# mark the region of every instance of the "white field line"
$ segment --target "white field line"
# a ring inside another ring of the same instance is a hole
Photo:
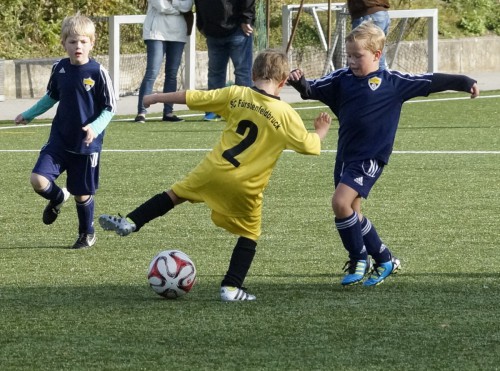
[[[212,149],[173,148],[168,148],[166,149],[119,149],[113,150],[107,149],[103,149],[103,152],[118,152],[122,153],[131,152],[143,152],[147,153],[156,152],[207,152]],[[393,154],[444,154],[448,155],[453,154],[457,155],[464,154],[476,154],[495,155],[500,154],[500,151],[393,151]],[[405,103],[419,103],[426,102],[445,101],[471,99],[468,97],[458,97],[456,98],[446,98],[430,99],[410,101]],[[16,126],[0,127],[0,130],[11,129],[17,129],[43,127],[49,126],[52,124],[38,124],[34,125],[28,125]],[[39,152],[39,149],[33,150],[0,150],[0,153],[11,153],[34,152]],[[296,110],[301,110],[323,108],[327,106],[315,106],[311,107],[297,107]],[[491,96],[481,96],[475,99],[500,98],[500,95],[493,95]],[[321,153],[336,153],[336,150],[322,150]],[[186,115],[183,117],[196,116],[196,114],[191,115]],[[290,150],[286,150],[283,152],[294,152]],[[123,119],[128,121],[132,119]]]
[[[482,150],[474,151],[459,150],[455,151],[425,150],[420,151],[416,150],[406,151],[395,150],[391,154],[417,154],[424,155],[428,154],[447,155],[500,155],[500,151],[486,151]],[[208,152],[212,149],[204,148],[195,149],[191,148],[165,148],[163,149],[103,149],[102,152],[113,153],[148,153],[171,152]],[[26,153],[39,152],[41,149],[21,149],[15,150],[0,150],[0,153]],[[336,150],[321,150],[321,153],[336,153]],[[285,153],[295,153],[293,150],[284,150]]]
[[[448,101],[461,100],[472,99],[469,97],[458,97],[454,98],[441,98],[429,99],[411,100],[404,103],[423,103],[443,101]],[[10,126],[0,127],[0,130],[29,128],[44,127],[50,126],[52,124],[35,124],[33,125],[26,125]],[[297,107],[296,106],[295,110],[323,109],[328,107],[323,105],[321,106]],[[491,95],[489,96],[480,96],[476,99],[500,98],[500,95]],[[188,114],[184,115],[179,115],[179,117],[190,117],[201,116],[201,114]],[[133,121],[132,117],[127,119],[119,119],[113,120],[114,122]]]

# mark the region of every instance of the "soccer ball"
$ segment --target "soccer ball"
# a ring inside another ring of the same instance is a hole
[[[152,289],[158,294],[166,298],[173,299],[187,294],[192,288],[195,282],[196,274],[196,269],[194,264],[188,255],[178,250],[166,250],[157,254],[152,260],[149,266],[148,273],[148,281]]]

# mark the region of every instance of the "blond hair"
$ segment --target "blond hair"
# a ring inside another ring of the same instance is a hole
[[[280,50],[274,49],[265,49],[258,54],[253,64],[252,73],[253,80],[273,80],[279,83],[286,79],[289,73],[289,69],[288,58],[286,54]]]
[[[371,21],[364,21],[357,27],[352,30],[345,38],[345,42],[360,42],[364,49],[371,51],[372,53],[383,50],[385,43],[386,38],[385,34],[381,28],[376,25]]]
[[[64,43],[68,37],[68,36],[73,35],[88,36],[92,43],[96,42],[95,41],[95,26],[93,22],[87,17],[80,14],[78,11],[75,15],[71,16],[65,17],[62,23],[61,35],[61,39]]]

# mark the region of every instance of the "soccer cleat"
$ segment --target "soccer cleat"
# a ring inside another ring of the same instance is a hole
[[[393,266],[393,270],[391,274],[395,274],[399,273],[399,272],[402,268],[401,261],[397,258],[393,256],[391,259],[392,262],[394,267]]]
[[[252,301],[256,300],[256,296],[247,293],[244,288],[240,288],[229,286],[222,286],[220,290],[220,294],[221,300],[225,302],[246,301]]]
[[[370,270],[371,266],[371,261],[368,256],[367,260],[356,260],[350,259],[352,260],[347,261],[344,267],[344,271],[348,273],[343,277],[341,283],[343,286],[347,286],[356,284],[360,282]]]
[[[62,202],[58,204],[54,204],[51,200],[48,204],[44,209],[42,219],[44,224],[49,225],[53,223],[57,218],[60,213],[60,210],[64,203],[69,199],[70,195],[69,191],[65,188],[61,188],[64,195],[64,198]]]
[[[162,118],[162,121],[169,122],[182,122],[185,120],[175,115],[170,115],[164,114]]]
[[[221,117],[218,115],[212,112],[207,112],[204,117],[203,120],[205,121],[209,121],[213,122],[220,121]]]
[[[126,236],[135,231],[137,226],[131,221],[126,218],[119,215],[118,217],[104,214],[99,217],[99,223],[104,230],[115,231],[118,235],[122,236]]]
[[[372,271],[370,276],[363,284],[363,286],[375,286],[381,284],[394,270],[395,265],[392,260],[384,263],[375,263]]]
[[[95,234],[93,234],[81,233],[75,243],[72,247],[72,249],[81,249],[88,248],[94,245],[97,239]]]
[[[139,114],[135,117],[134,122],[137,123],[144,123],[146,122],[146,118],[144,114]]]

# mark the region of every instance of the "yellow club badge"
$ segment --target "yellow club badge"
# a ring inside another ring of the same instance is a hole
[[[369,86],[373,92],[374,91],[377,90],[380,86],[382,81],[380,78],[375,76],[375,77],[370,78],[368,81]]]
[[[86,91],[90,91],[95,84],[95,81],[89,77],[83,79],[83,83]]]

